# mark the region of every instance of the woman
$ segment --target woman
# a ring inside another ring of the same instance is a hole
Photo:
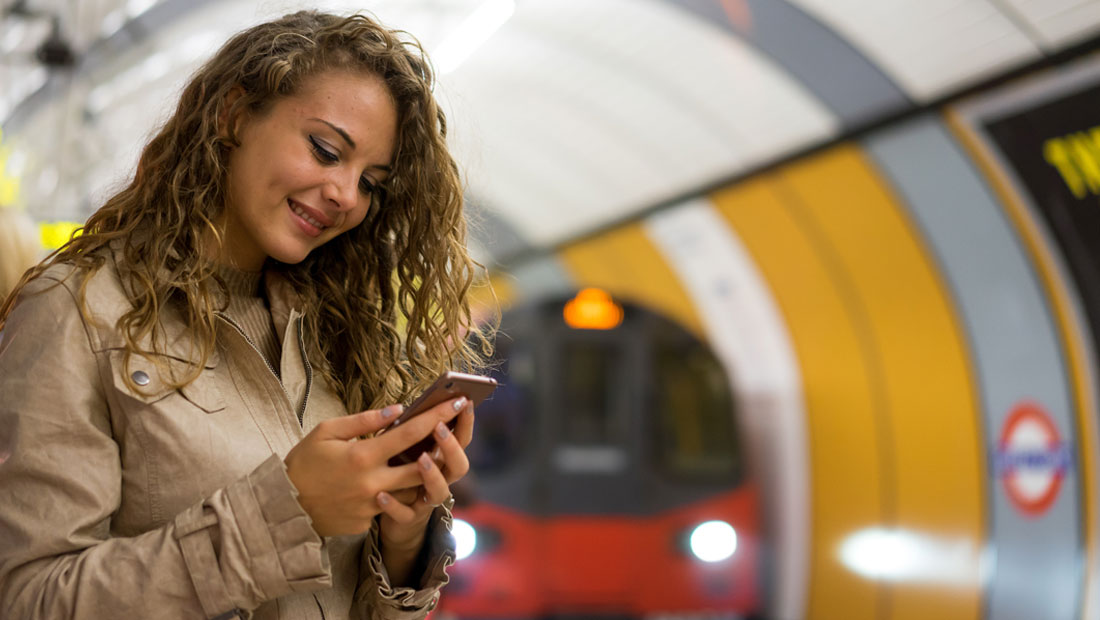
[[[189,82],[174,115],[144,149],[132,182],[89,219],[81,234],[30,273],[0,311],[0,433],[14,434],[12,456],[0,469],[0,606],[6,617],[149,618],[408,618],[424,616],[434,605],[452,557],[448,485],[465,474],[474,413],[465,399],[452,400],[381,435],[401,407],[381,405],[406,400],[446,368],[475,368],[482,358],[466,344],[471,325],[466,295],[474,266],[465,251],[460,182],[445,143],[445,122],[431,95],[432,76],[420,48],[362,16],[343,18],[304,11],[248,30],[232,38]],[[391,468],[387,459],[434,432],[438,447],[415,463]]]

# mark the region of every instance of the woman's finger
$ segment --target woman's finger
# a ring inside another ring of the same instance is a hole
[[[323,439],[349,440],[378,431],[394,421],[402,409],[402,405],[391,405],[378,410],[369,410],[350,415],[333,418],[320,422],[312,432],[317,434],[318,438]]]
[[[453,433],[443,424],[438,424],[435,430],[435,437],[444,463],[445,477],[448,483],[452,483],[465,475],[469,469],[469,462],[463,447]]]
[[[474,421],[474,407],[470,403],[457,417],[454,433],[458,441],[463,448],[467,447],[472,439],[473,435]]]
[[[431,458],[424,454],[417,460],[421,470],[421,474],[424,481],[422,497],[423,502],[432,507],[444,503],[451,495],[448,482],[443,473]]]
[[[358,492],[368,498],[380,491],[385,491],[393,493],[399,490],[418,487],[422,482],[416,463],[404,464],[396,467],[388,466],[383,462],[382,466],[365,473],[359,479],[360,484]],[[373,457],[369,453],[369,444],[373,439],[354,443],[354,450],[361,451],[356,458],[365,459]]]
[[[422,485],[417,485],[417,486],[389,492],[389,495],[399,502],[410,507],[416,502],[420,500],[423,490]]]
[[[382,456],[388,459],[399,454],[422,439],[431,435],[436,424],[440,422],[447,423],[463,411],[468,401],[464,396],[440,404],[422,413],[379,435],[375,438],[374,449]]]
[[[417,510],[399,501],[387,492],[381,492],[376,495],[376,500],[382,513],[384,513],[396,522],[402,524],[407,524],[413,522],[417,517]]]
[[[468,446],[472,439],[473,431],[474,409],[471,403],[455,418],[456,425],[452,431],[460,446],[464,449]],[[434,459],[441,469],[446,465],[442,450],[438,444],[440,441],[437,434],[437,445],[432,451],[431,457]]]

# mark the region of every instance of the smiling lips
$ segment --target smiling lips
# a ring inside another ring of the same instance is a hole
[[[317,236],[326,228],[333,224],[323,213],[292,200],[288,198],[288,204],[294,214],[300,218],[300,224],[304,223],[309,227],[303,226],[303,229],[312,236]]]

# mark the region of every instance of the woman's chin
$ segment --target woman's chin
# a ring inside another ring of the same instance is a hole
[[[283,247],[279,248],[275,248],[267,255],[274,260],[286,264],[297,264],[306,259],[312,250],[312,248],[294,247]]]

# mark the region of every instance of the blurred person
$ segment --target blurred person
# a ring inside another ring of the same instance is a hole
[[[41,259],[42,249],[34,223],[26,214],[13,208],[0,205],[0,301],[4,300],[15,287],[25,272]]]
[[[227,42],[187,84],[174,114],[145,147],[130,185],[106,201],[78,235],[26,275],[0,312],[0,327],[12,333],[0,346],[0,433],[19,422],[19,440],[0,474],[0,609],[11,618],[418,618],[433,608],[453,557],[449,486],[466,474],[474,411],[465,398],[452,399],[380,435],[401,406],[445,368],[476,369],[488,352],[488,340],[471,322],[467,295],[475,265],[466,253],[461,180],[445,141],[446,122],[432,95],[433,73],[419,45],[361,15],[346,18],[302,11],[244,31]],[[391,468],[389,457],[433,434],[437,447],[414,463]],[[453,433],[443,423],[458,418]]]
[[[6,298],[26,271],[34,265],[40,258],[42,248],[33,221],[24,213],[13,208],[0,205],[0,304]],[[10,457],[18,432],[17,421],[11,420],[4,432],[0,432],[0,465]],[[0,340],[3,340],[3,330],[0,330]]]

